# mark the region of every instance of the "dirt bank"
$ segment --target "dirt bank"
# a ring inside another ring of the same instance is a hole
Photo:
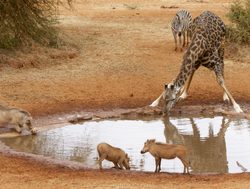
[[[30,111],[34,116],[37,125],[45,125],[41,116],[47,117],[52,123],[55,118],[50,116],[56,113],[63,113],[101,109],[108,110],[115,108],[128,108],[143,107],[151,103],[161,92],[165,82],[170,82],[178,73],[183,53],[174,51],[174,44],[169,24],[176,11],[183,8],[188,9],[194,16],[198,15],[204,10],[210,10],[219,15],[227,22],[225,15],[228,5],[232,1],[226,0],[192,1],[194,0],[147,1],[143,0],[138,2],[127,0],[103,1],[105,0],[91,1],[75,1],[75,10],[71,12],[62,8],[61,15],[62,21],[58,27],[63,30],[62,37],[72,45],[62,46],[60,50],[43,48],[35,46],[28,50],[23,50],[14,54],[1,51],[1,70],[0,100],[1,104],[16,106]],[[250,188],[249,174],[243,174],[211,176],[191,176],[176,174],[133,173],[112,171],[74,170],[46,165],[34,161],[27,158],[14,157],[0,154],[1,188],[46,188],[85,188],[136,188],[164,188],[168,187],[175,188]],[[236,52],[235,47],[231,46],[227,48],[225,63],[225,70],[226,84],[237,102],[242,105],[244,110],[249,110],[245,104],[249,103],[250,93],[249,73],[250,69],[249,47],[245,47]],[[221,104],[223,92],[217,84],[214,73],[202,67],[195,74],[191,85],[189,98],[179,105],[198,105],[204,106]],[[162,5],[173,8],[161,8]]]

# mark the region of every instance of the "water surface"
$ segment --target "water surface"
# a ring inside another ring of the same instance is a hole
[[[82,124],[72,125],[41,132],[36,135],[21,136],[12,138],[2,138],[1,140],[7,145],[14,149],[21,151],[48,156],[58,159],[62,159],[82,162],[87,167],[94,168],[98,168],[96,145],[101,142],[106,142],[114,146],[122,148],[128,153],[131,160],[131,170],[150,171],[154,171],[155,167],[155,162],[153,157],[148,153],[141,155],[140,151],[143,147],[144,142],[148,139],[154,138],[158,141],[163,142],[186,145],[189,152],[190,160],[192,164],[192,173],[233,173],[242,172],[242,169],[236,163],[237,161],[249,171],[250,167],[250,122],[244,119],[231,121],[222,117],[206,118],[202,117],[196,118],[177,118],[171,117],[170,119],[164,118],[155,119],[150,121],[136,120],[108,120],[96,122],[86,122]],[[173,160],[162,160],[162,171],[167,172],[183,172],[183,166],[178,158]],[[109,168],[114,165],[107,161],[103,161],[104,168]]]

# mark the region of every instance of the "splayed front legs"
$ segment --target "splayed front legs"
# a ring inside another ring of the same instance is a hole
[[[228,90],[225,85],[223,76],[219,75],[217,75],[217,81],[222,88],[223,88],[224,92],[223,99],[226,99],[224,100],[228,99],[232,102],[234,110],[238,113],[239,113],[243,112],[239,105],[238,105]]]
[[[154,101],[150,104],[150,107],[154,107],[158,106],[159,103],[164,94],[164,92],[162,92],[162,94]]]
[[[188,96],[188,91],[194,74],[194,70],[190,75],[188,80],[187,83],[187,84],[184,88],[181,93],[181,95],[180,95],[178,100],[182,100],[187,98]]]

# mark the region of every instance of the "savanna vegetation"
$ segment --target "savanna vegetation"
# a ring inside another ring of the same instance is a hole
[[[0,2],[0,48],[4,49],[8,49],[23,45],[28,45],[33,41],[46,46],[56,46],[58,42],[58,33],[55,27],[56,22],[57,24],[58,8],[59,5],[63,4],[63,1],[59,0],[2,0]],[[71,0],[67,0],[67,4],[71,6]]]
[[[227,16],[231,22],[231,24],[227,26],[227,36],[226,36],[228,41],[240,44],[249,44],[250,40],[250,0],[246,0],[242,1],[236,1],[231,5],[228,14],[227,12]]]

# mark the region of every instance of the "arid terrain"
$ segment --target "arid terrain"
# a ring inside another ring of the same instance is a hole
[[[98,0],[94,1],[86,0],[77,0],[74,4],[73,11],[61,6],[59,27],[61,37],[64,41],[58,49],[40,47],[34,44],[31,48],[25,48],[16,52],[0,51],[0,83],[0,104],[5,105],[19,107],[30,111],[34,118],[35,126],[42,127],[46,122],[40,121],[47,118],[52,119],[54,115],[62,115],[85,110],[90,112],[141,107],[147,106],[162,92],[164,83],[172,81],[178,73],[184,52],[174,51],[174,41],[169,23],[178,9],[188,9],[194,18],[206,9],[218,14],[227,24],[228,20],[225,15],[231,2],[230,0],[157,0],[148,1],[116,0],[110,1]],[[24,158],[4,153],[0,155],[1,188],[155,188],[250,188],[250,174],[196,175],[140,173],[109,170],[105,171],[81,169],[77,170],[44,164],[29,158]],[[249,46],[239,47],[232,43],[226,46],[225,63],[225,78],[227,87],[245,112],[249,112],[250,86],[249,80],[250,64]],[[217,83],[214,73],[205,68],[200,68],[195,74],[190,89],[190,96],[179,105],[194,105],[198,106],[219,105],[223,103],[222,97],[223,92]]]

